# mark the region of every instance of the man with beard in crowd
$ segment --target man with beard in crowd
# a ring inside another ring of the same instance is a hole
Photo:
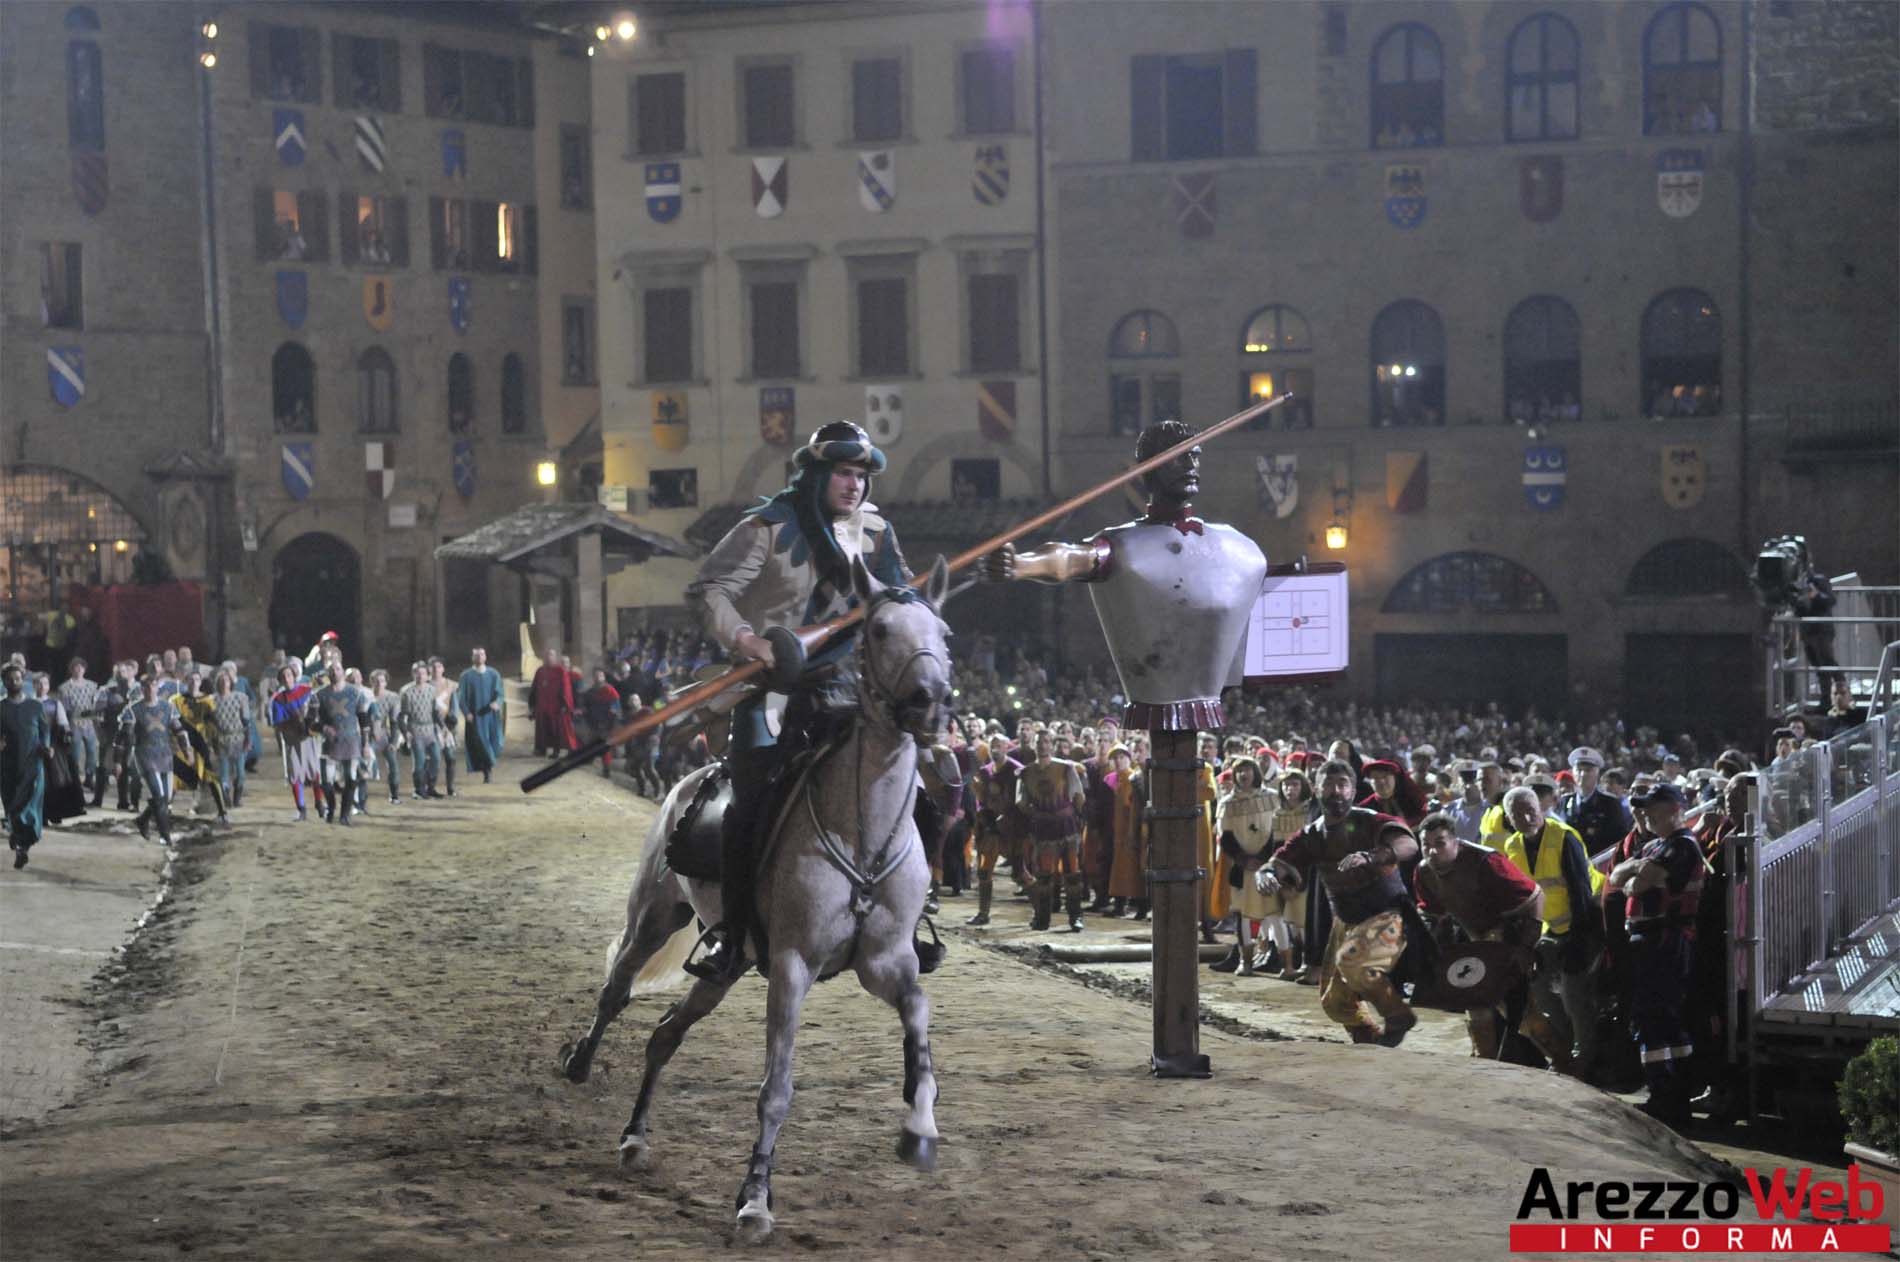
[[[1418,845],[1409,828],[1401,821],[1353,804],[1359,778],[1350,763],[1335,758],[1322,766],[1320,789],[1322,816],[1279,847],[1268,864],[1254,875],[1259,891],[1270,894],[1282,888],[1307,889],[1315,876],[1324,887],[1333,913],[1333,926],[1321,957],[1320,999],[1323,1011],[1346,1030],[1353,1042],[1397,1046],[1418,1020],[1393,979],[1408,945],[1407,922],[1416,918],[1400,874],[1400,865],[1418,855]],[[1367,1021],[1363,1005],[1371,1005],[1382,1024]]]
[[[485,648],[477,646],[471,652],[471,666],[461,674],[457,687],[457,701],[464,721],[464,741],[469,770],[481,772],[484,783],[492,782],[492,771],[502,754],[504,741],[503,684],[499,672],[488,666]],[[571,688],[567,688],[568,709],[571,713]],[[566,682],[565,667],[560,667],[562,680]]]

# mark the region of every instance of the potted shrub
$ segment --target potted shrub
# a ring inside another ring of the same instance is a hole
[[[1884,1192],[1884,1210],[1881,1221],[1900,1228],[1900,1037],[1886,1036],[1873,1040],[1861,1054],[1848,1063],[1838,1088],[1841,1112],[1848,1129],[1848,1141],[1844,1147],[1849,1161],[1860,1165],[1863,1177],[1879,1182]]]

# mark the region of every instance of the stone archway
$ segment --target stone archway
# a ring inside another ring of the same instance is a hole
[[[272,585],[267,615],[272,645],[301,657],[325,631],[337,631],[347,662],[361,662],[364,649],[361,616],[361,562],[356,550],[339,538],[323,532],[311,532],[296,537],[279,550],[272,562]]]

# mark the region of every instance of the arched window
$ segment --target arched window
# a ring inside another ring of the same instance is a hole
[[[388,353],[379,347],[370,347],[360,355],[357,364],[358,392],[357,408],[359,428],[366,433],[397,433],[399,426],[397,383],[394,363]]]
[[[522,358],[518,353],[510,352],[504,356],[501,368],[501,429],[504,434],[518,435],[527,432],[527,410],[525,368]]]
[[[1565,300],[1542,294],[1523,301],[1508,315],[1504,331],[1504,376],[1506,417],[1519,424],[1581,419],[1580,326],[1576,313]]]
[[[1640,598],[1702,598],[1747,599],[1751,592],[1747,572],[1729,550],[1712,541],[1690,538],[1666,541],[1650,549],[1632,568],[1624,588],[1624,596]]]
[[[1702,291],[1684,288],[1666,291],[1651,302],[1643,315],[1641,329],[1641,404],[1645,415],[1653,418],[1719,415],[1722,409],[1721,374],[1722,323],[1712,299]]]
[[[1440,555],[1412,569],[1397,583],[1383,606],[1383,612],[1436,614],[1462,612],[1495,613],[1556,613],[1558,604],[1546,586],[1528,569],[1506,558],[1482,552],[1454,552]]]
[[[65,591],[72,586],[130,582],[133,560],[148,535],[135,517],[112,494],[83,476],[53,466],[19,464],[0,467],[0,605],[27,615],[65,607]]]
[[[1377,41],[1372,52],[1370,108],[1371,146],[1375,149],[1438,146],[1444,144],[1444,102],[1442,53],[1439,38],[1426,26],[1408,23],[1389,28]]]
[[[1577,138],[1578,132],[1579,68],[1579,41],[1574,26],[1555,14],[1537,14],[1520,23],[1510,38],[1507,79],[1507,139],[1513,141],[1542,141]]]
[[[475,391],[472,367],[467,355],[461,352],[450,355],[447,367],[446,389],[448,429],[454,434],[465,434],[473,430],[475,415]]]
[[[67,78],[69,146],[74,151],[103,152],[105,143],[102,61],[98,44],[90,39],[73,39],[67,45]]]
[[[1681,3],[1662,8],[1649,23],[1644,36],[1644,135],[1688,135],[1720,132],[1722,115],[1722,43],[1719,25],[1709,10],[1699,4]]]
[[[1115,326],[1109,345],[1112,432],[1117,435],[1133,435],[1152,422],[1181,416],[1181,379],[1178,367],[1171,362],[1180,356],[1179,333],[1171,320],[1159,312],[1143,309],[1128,314]]]
[[[1290,306],[1275,303],[1257,310],[1246,322],[1241,335],[1240,407],[1292,390],[1294,398],[1266,416],[1250,423],[1248,429],[1269,429],[1277,416],[1283,429],[1311,429],[1313,417],[1313,390],[1312,343],[1307,318]]]
[[[101,25],[95,11],[87,6],[75,6],[67,11],[64,18],[64,25],[68,30],[98,33],[101,29]]]
[[[271,363],[272,411],[276,432],[306,434],[317,432],[315,400],[315,374],[313,360],[306,349],[294,342],[284,342],[273,354]]]
[[[1443,327],[1436,311],[1417,300],[1402,300],[1387,307],[1375,318],[1371,336],[1371,379],[1373,398],[1373,424],[1377,427],[1438,426],[1445,422],[1445,372]]]

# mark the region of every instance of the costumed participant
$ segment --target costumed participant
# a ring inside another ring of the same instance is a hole
[[[1231,957],[1210,966],[1217,971],[1234,971],[1250,977],[1255,971],[1251,924],[1272,920],[1284,937],[1283,891],[1270,895],[1259,890],[1252,878],[1267,857],[1272,836],[1272,820],[1278,805],[1277,795],[1263,785],[1258,760],[1242,753],[1227,760],[1223,770],[1232,774],[1232,788],[1218,800],[1215,827],[1223,855],[1227,858],[1234,913],[1237,921],[1237,945]]]
[[[133,756],[148,801],[136,824],[142,837],[149,839],[151,825],[156,822],[162,844],[171,845],[171,807],[175,767],[192,755],[187,730],[177,708],[161,695],[161,682],[151,674],[140,679],[141,699],[126,706],[121,715],[120,724],[129,731]]]
[[[1323,904],[1325,899],[1311,899],[1308,891],[1282,890],[1282,915],[1264,919],[1264,927],[1281,958],[1279,978],[1317,984],[1319,961],[1307,944],[1315,939],[1309,936],[1310,902]],[[1304,754],[1289,756],[1287,767],[1274,785],[1278,801],[1272,820],[1272,845],[1277,848],[1311,823],[1319,810],[1308,775],[1293,761],[1305,762]]]
[[[143,787],[132,753],[130,736],[118,721],[123,710],[139,698],[136,661],[125,660],[117,663],[103,695],[100,725],[109,746],[116,789],[116,810],[138,812]]]
[[[1016,803],[1017,785],[1024,767],[1009,754],[1010,745],[1007,737],[999,732],[989,738],[987,761],[974,774],[972,785],[976,800],[975,835],[978,905],[977,913],[966,922],[976,927],[990,923],[995,869],[1000,857],[1006,852],[1012,853],[1021,830],[1021,815]]]
[[[860,425],[836,420],[820,427],[794,456],[795,473],[788,487],[748,512],[712,550],[685,596],[706,634],[738,661],[760,660],[771,671],[789,674],[799,647],[792,631],[843,615],[857,603],[850,576],[853,559],[861,559],[873,577],[890,587],[911,579],[894,531],[869,501],[872,480],[888,463]],[[795,681],[773,681],[790,693],[755,692],[732,710],[726,760],[733,779],[733,801],[723,820],[722,922],[706,930],[707,954],[687,966],[701,978],[736,978],[745,968],[744,934],[756,934],[753,871],[763,801],[775,772],[795,749],[819,739],[828,714],[855,708],[849,656],[856,643],[856,631],[835,637],[809,660]],[[774,735],[767,714],[778,708],[783,697],[783,716]]]
[[[352,825],[364,752],[364,732],[371,719],[368,695],[342,672],[332,671],[325,686],[312,695],[307,709],[321,736],[321,760],[326,822]]]
[[[436,691],[429,679],[429,665],[417,660],[411,666],[412,682],[404,686],[398,697],[396,721],[400,739],[410,752],[412,765],[412,795],[417,798],[438,798],[442,796],[436,789],[439,748],[435,717]]]
[[[1408,934],[1408,922],[1416,924],[1416,914],[1399,874],[1399,864],[1417,855],[1417,843],[1404,822],[1354,805],[1359,780],[1351,764],[1334,758],[1322,766],[1320,792],[1322,817],[1276,849],[1269,863],[1255,874],[1256,886],[1268,894],[1285,887],[1306,888],[1315,876],[1324,887],[1333,912],[1333,929],[1321,955],[1320,1000],[1325,1014],[1345,1028],[1353,1042],[1397,1046],[1418,1019],[1398,988],[1405,972],[1407,946],[1423,947],[1424,934]],[[1367,1004],[1379,1015],[1379,1025],[1365,1018]]]
[[[44,822],[54,824],[83,816],[86,812],[84,781],[80,774],[71,721],[63,704],[52,691],[50,675],[44,671],[34,674],[34,689],[51,725],[51,757],[46,766],[46,784],[42,806]]]
[[[102,755],[97,722],[104,704],[104,690],[87,677],[88,662],[82,657],[76,656],[68,663],[68,678],[58,686],[57,694],[71,724],[75,755],[82,784],[91,786],[93,795],[89,805],[97,809],[102,805],[107,772],[108,759]]]
[[[221,825],[229,825],[227,805],[217,774],[214,744],[216,737],[216,708],[214,700],[203,692],[203,674],[193,671],[182,676],[180,689],[170,700],[184,724],[189,754],[181,753],[174,771],[176,780],[195,793],[209,792],[215,806],[217,822]]]
[[[1635,804],[1645,812],[1655,837],[1638,854],[1618,864],[1608,878],[1609,888],[1624,892],[1633,970],[1630,1021],[1633,1035],[1639,1046],[1650,1097],[1639,1108],[1676,1129],[1690,1122],[1690,1059],[1695,1048],[1684,1016],[1688,990],[1694,971],[1696,923],[1704,874],[1703,860],[1691,833],[1680,825],[1686,801],[1679,787],[1662,782]]]
[[[291,660],[278,672],[278,689],[271,696],[269,703],[270,724],[278,737],[286,781],[291,790],[296,810],[295,822],[305,822],[309,805],[316,803],[320,812],[321,744],[309,706],[312,690],[310,684],[300,678],[300,666]]]
[[[303,676],[312,677],[328,664],[331,652],[335,650],[340,657],[340,637],[336,631],[328,630],[323,633],[302,658]]]
[[[388,671],[377,669],[371,672],[369,689],[370,727],[366,730],[370,776],[362,782],[362,792],[366,795],[368,780],[386,776],[389,802],[392,806],[400,802],[400,767],[398,745],[398,696],[388,688]]]
[[[1125,745],[1115,744],[1108,750],[1111,769],[1106,778],[1114,796],[1112,827],[1114,853],[1109,879],[1109,891],[1113,900],[1109,915],[1119,917],[1127,909],[1136,920],[1145,920],[1149,913],[1148,889],[1144,874],[1145,862],[1142,825],[1145,790],[1140,772],[1135,768],[1131,751]]]
[[[241,805],[245,781],[253,718],[249,697],[238,690],[239,678],[234,671],[221,668],[213,680],[214,744],[217,756],[215,773],[228,808],[234,809]]]
[[[1500,1059],[1514,1014],[1518,1014],[1517,1028],[1555,1068],[1564,1069],[1571,1059],[1568,1043],[1529,1001],[1528,985],[1541,932],[1545,892],[1501,853],[1460,839],[1448,814],[1432,813],[1421,823],[1421,847],[1424,857],[1417,874],[1418,910],[1428,918],[1448,918],[1471,942],[1500,943],[1508,950],[1481,975],[1483,992],[1479,1002],[1466,1007],[1467,1027],[1475,1057]],[[1450,947],[1450,934],[1440,932],[1440,944]]]
[[[580,699],[582,718],[586,726],[589,741],[605,739],[619,722],[621,694],[609,681],[607,670],[603,667],[594,667],[592,686],[583,693]],[[602,755],[601,775],[608,778],[611,774],[613,750],[609,747]]]
[[[458,683],[447,676],[445,662],[439,657],[432,656],[428,662],[436,698],[436,738],[440,755],[447,797],[455,798],[455,755],[458,751],[463,715],[460,704]]]
[[[534,754],[539,757],[545,750],[550,757],[558,758],[579,747],[574,729],[575,693],[570,673],[561,654],[551,648],[542,664],[535,672],[530,684],[529,700],[534,726]]]
[[[1086,805],[1086,791],[1077,764],[1055,756],[1055,738],[1047,729],[1035,735],[1035,761],[1020,774],[1016,800],[1027,820],[1035,850],[1032,929],[1048,930],[1058,894],[1057,878],[1065,878],[1068,906],[1068,929],[1079,933],[1083,928],[1083,879],[1080,867],[1082,815]]]
[[[1194,774],[1200,810],[1195,822],[1197,865],[1208,874],[1200,884],[1201,907],[1200,930],[1203,943],[1215,943],[1217,929],[1230,913],[1231,887],[1229,883],[1229,862],[1217,845],[1214,823],[1214,809],[1220,793],[1218,778],[1220,768],[1219,743],[1212,732],[1202,731],[1197,738],[1198,755],[1203,765]]]
[[[0,682],[4,688],[4,697],[0,697],[0,799],[4,799],[9,840],[15,870],[27,866],[29,849],[40,840],[44,830],[43,803],[47,764],[52,756],[51,727],[42,704],[25,688],[25,671],[11,661],[0,669]]]
[[[1410,828],[1418,828],[1427,812],[1428,802],[1425,792],[1395,760],[1381,759],[1365,763],[1363,771],[1373,790],[1359,804],[1381,813],[1403,819]]]
[[[484,784],[492,781],[492,773],[503,752],[505,723],[503,682],[499,672],[488,666],[485,648],[477,647],[471,651],[471,666],[462,673],[457,684],[457,703],[465,724],[465,747],[468,770],[481,772]],[[571,713],[571,689],[568,694],[568,707]]]

